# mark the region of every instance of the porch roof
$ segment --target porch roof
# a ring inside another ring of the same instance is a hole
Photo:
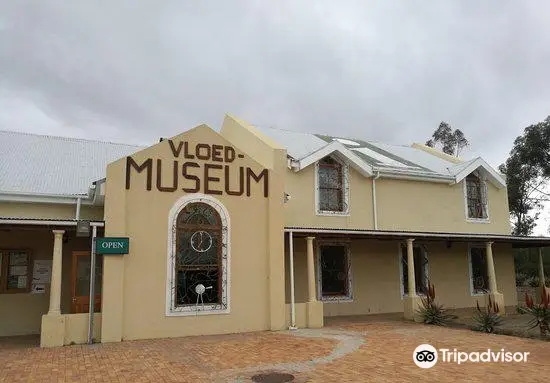
[[[34,225],[42,226],[42,225],[46,226],[50,225],[61,226],[77,226],[78,220],[74,219],[66,219],[44,218],[30,218],[8,217],[0,217],[0,225],[27,225],[36,226]],[[91,220],[89,225],[93,226],[104,227],[104,221],[100,220]]]
[[[490,241],[496,243],[507,243],[516,248],[543,247],[550,247],[550,237],[514,236],[514,235],[466,233],[438,232],[404,231],[378,230],[349,229],[333,228],[305,227],[285,227],[285,232],[291,232],[304,235],[311,234],[323,234],[327,236],[353,236],[361,238],[381,239],[390,240],[399,240],[411,238],[435,241],[474,242],[483,242]]]

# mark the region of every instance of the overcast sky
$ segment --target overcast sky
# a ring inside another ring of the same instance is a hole
[[[550,2],[496,0],[479,2],[463,1],[218,1],[50,1],[0,0],[0,129],[13,130],[134,143],[152,143],[204,122],[218,129],[226,111],[257,125],[377,140],[392,143],[424,142],[443,119],[463,131],[472,144],[464,156],[483,156],[495,167],[505,160],[515,138],[527,125],[543,120],[550,112]]]

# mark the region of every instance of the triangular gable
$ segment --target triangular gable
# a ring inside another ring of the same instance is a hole
[[[449,170],[455,178],[455,182],[458,183],[465,179],[468,175],[477,170],[481,170],[490,182],[495,186],[500,189],[506,187],[506,183],[499,173],[498,173],[485,161],[480,157],[478,157],[473,160],[449,168]]]
[[[301,159],[296,161],[298,165],[296,171],[301,170],[333,153],[337,153],[338,157],[343,160],[356,170],[368,178],[373,175],[372,167],[338,141],[333,141],[316,151]]]

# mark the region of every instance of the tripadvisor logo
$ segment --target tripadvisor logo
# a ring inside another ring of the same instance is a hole
[[[413,353],[413,361],[418,367],[426,369],[435,366],[439,359],[443,362],[461,364],[466,362],[477,363],[487,363],[492,362],[494,363],[527,362],[529,352],[512,352],[501,349],[498,351],[487,350],[482,352],[466,352],[442,348],[438,350],[429,344],[423,344],[416,347]]]
[[[413,360],[416,365],[421,368],[431,368],[437,363],[438,359],[438,353],[436,349],[432,346],[428,344],[421,344],[414,350],[413,355]]]

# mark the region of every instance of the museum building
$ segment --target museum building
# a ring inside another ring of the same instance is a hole
[[[227,114],[219,132],[203,124],[171,138],[162,138],[149,147],[4,131],[0,131],[0,336],[39,334],[43,347],[81,343],[228,333],[322,326],[326,317],[398,312],[413,320],[429,281],[436,286],[438,301],[450,308],[468,308],[491,297],[503,311],[517,305],[513,247],[550,247],[550,237],[511,237],[505,178],[479,157],[467,161],[419,144],[399,145],[254,126]]]

